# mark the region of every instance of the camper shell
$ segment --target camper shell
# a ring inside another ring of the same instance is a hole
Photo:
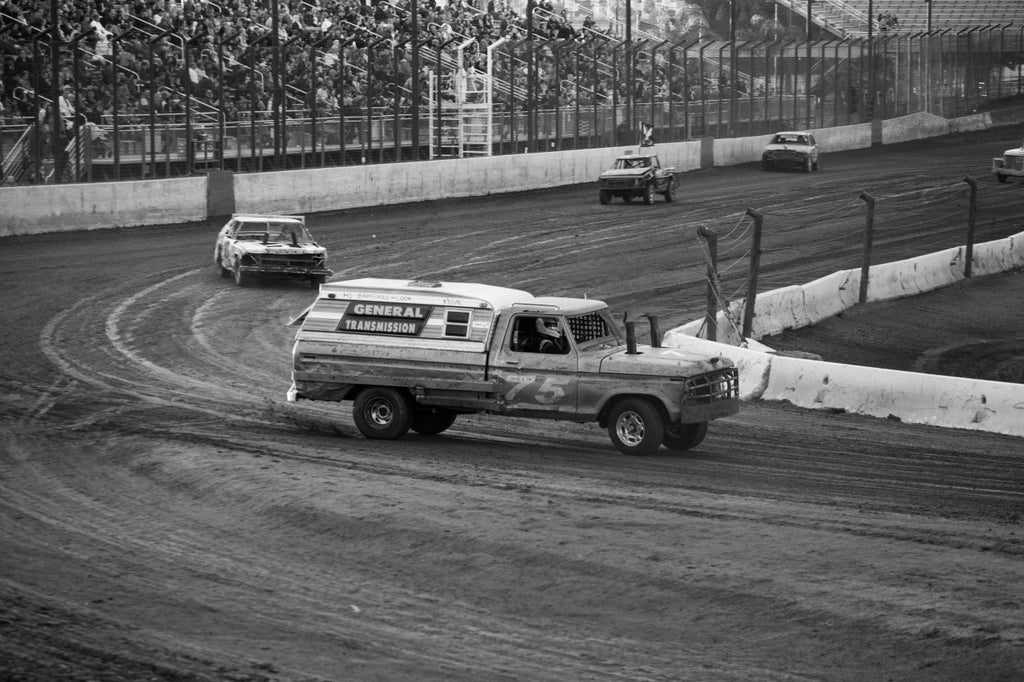
[[[650,346],[637,346],[631,322],[623,335],[603,300],[539,296],[520,290],[475,283],[448,283],[368,278],[322,284],[315,302],[290,324],[299,326],[293,351],[292,384],[288,400],[355,401],[353,416],[357,427],[367,438],[399,438],[409,430],[433,435],[451,426],[458,414],[476,412],[598,423],[608,427],[612,442],[623,452],[646,455],[662,445],[685,450],[702,442],[709,421],[738,412],[738,376],[730,359],[678,349],[661,348],[656,337]]]

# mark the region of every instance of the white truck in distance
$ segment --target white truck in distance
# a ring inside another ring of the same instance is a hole
[[[560,297],[536,297],[525,291],[480,284],[428,282],[369,278],[323,284],[314,303],[289,324],[299,326],[293,351],[293,381],[288,400],[354,401],[353,420],[366,438],[399,439],[411,429],[422,434],[437,434],[450,427],[460,413],[483,413],[598,423],[607,429],[613,443],[623,454],[650,454],[661,446],[684,451],[703,442],[709,421],[738,412],[738,373],[730,359],[659,347],[656,325],[652,324],[652,345],[637,346],[632,322],[623,336],[603,301]]]

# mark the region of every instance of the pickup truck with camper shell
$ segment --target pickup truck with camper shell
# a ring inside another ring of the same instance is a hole
[[[432,436],[450,427],[459,414],[480,413],[597,423],[606,428],[615,447],[625,454],[648,455],[663,445],[672,450],[688,450],[703,442],[709,421],[738,412],[738,372],[726,357],[661,346],[655,318],[651,318],[651,345],[637,345],[635,323],[627,321],[623,335],[604,301],[582,298],[536,297],[525,291],[476,283],[452,283],[368,278],[322,284],[314,302],[288,325],[298,326],[293,350],[292,381],[287,400],[353,401],[354,424],[367,439],[399,439],[410,430]]]

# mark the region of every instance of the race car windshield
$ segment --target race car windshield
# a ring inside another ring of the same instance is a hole
[[[271,222],[256,222],[248,223],[240,227],[237,235],[239,239],[256,238],[262,239],[265,234],[268,239],[274,241],[293,241],[293,235],[297,242],[311,242],[312,238],[304,226],[298,223],[290,222]]]
[[[615,169],[628,169],[648,167],[650,164],[650,159],[646,158],[629,158],[627,159],[617,159],[613,167]]]

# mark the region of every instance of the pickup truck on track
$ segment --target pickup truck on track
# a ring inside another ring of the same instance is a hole
[[[293,368],[288,400],[354,401],[353,418],[358,430],[369,439],[399,439],[410,430],[423,434],[437,434],[451,426],[459,414],[484,413],[601,424],[621,453],[647,455],[663,445],[674,450],[692,449],[703,441],[709,421],[738,412],[738,373],[731,360],[659,346],[656,324],[652,323],[652,345],[637,345],[632,321],[623,336],[604,301],[562,297],[536,297],[525,291],[481,284],[367,278],[322,284],[315,302],[289,324],[299,326],[293,350]]]

